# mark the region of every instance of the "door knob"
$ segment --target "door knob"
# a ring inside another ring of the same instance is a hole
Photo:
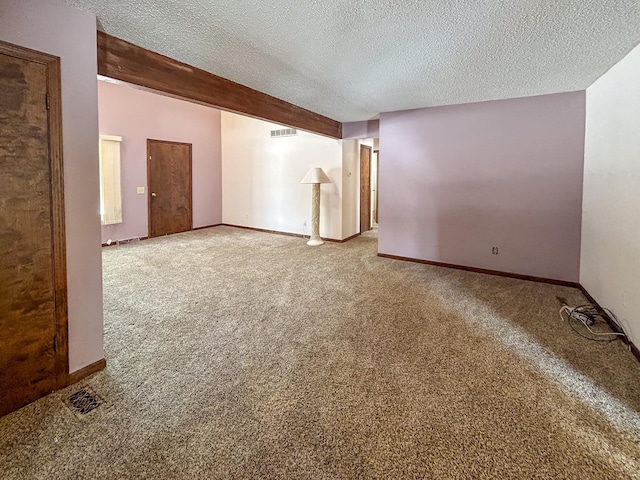
[[[152,192],[151,195],[152,197],[156,197],[157,196],[155,192]]]

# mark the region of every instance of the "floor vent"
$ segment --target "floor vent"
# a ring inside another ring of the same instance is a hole
[[[127,239],[117,240],[116,243],[117,245],[121,245],[135,243],[139,243],[140,241],[140,237],[133,237]]]
[[[87,387],[85,387],[74,393],[68,397],[65,403],[78,418],[82,418],[97,408],[104,402],[97,394]]]

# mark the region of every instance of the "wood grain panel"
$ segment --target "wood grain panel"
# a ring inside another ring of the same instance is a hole
[[[103,358],[79,370],[69,374],[68,381],[69,385],[76,383],[91,375],[100,371],[106,368],[106,359]]]
[[[429,265],[440,267],[449,268],[484,274],[499,276],[537,282],[570,287],[575,288],[580,288],[579,284],[575,282],[546,278],[514,273],[493,270],[455,264],[419,259],[388,254],[378,253],[377,255],[380,257]]]
[[[0,415],[10,412],[66,384],[68,369],[66,287],[66,268],[64,244],[64,223],[60,115],[59,58],[0,42],[0,174],[2,181],[0,192],[0,392]]]
[[[370,230],[371,218],[371,196],[370,173],[372,148],[368,146],[362,145],[360,147],[360,233]]]
[[[149,237],[153,237],[187,231],[192,229],[192,145],[189,144],[156,140],[148,140],[149,217]]]
[[[135,45],[102,32],[98,32],[98,73],[104,76],[141,86],[222,109],[335,138],[342,138],[342,124],[336,121],[266,94],[164,56]]]
[[[295,233],[273,230],[259,228],[239,225],[227,224],[221,224],[221,226],[225,226],[229,227],[242,229],[260,232],[274,234],[282,235],[300,238],[310,238],[304,235]],[[360,235],[360,232],[347,238],[340,240],[341,239],[336,239],[321,237],[323,241],[335,243],[344,243]]]

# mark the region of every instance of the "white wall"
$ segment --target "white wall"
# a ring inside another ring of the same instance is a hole
[[[623,323],[630,333],[634,343],[640,346],[640,46],[638,46],[587,90],[587,99],[581,264],[580,282],[601,306],[610,308]]]
[[[340,140],[331,139],[298,130],[298,136],[275,138],[270,137],[270,130],[284,128],[279,125],[227,112],[222,112],[222,223],[299,234],[310,234],[311,200],[311,186],[299,183],[311,167],[321,167],[334,183],[321,185],[321,204],[320,235],[325,238],[342,239],[342,144]],[[307,222],[306,232],[302,225]]]
[[[96,21],[94,15],[77,10],[54,0],[1,0],[0,5],[0,40],[61,57],[63,150],[68,299],[70,373],[103,358],[103,320],[98,171],[98,129],[96,41]]]
[[[359,140],[342,140],[343,154],[343,171],[342,228],[343,238],[347,238],[359,232],[359,150]]]

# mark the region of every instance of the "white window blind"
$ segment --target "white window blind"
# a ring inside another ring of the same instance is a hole
[[[100,176],[100,207],[101,221],[102,225],[122,223],[121,171],[120,160],[120,146],[122,138],[118,136],[106,135],[100,135],[99,148]]]

